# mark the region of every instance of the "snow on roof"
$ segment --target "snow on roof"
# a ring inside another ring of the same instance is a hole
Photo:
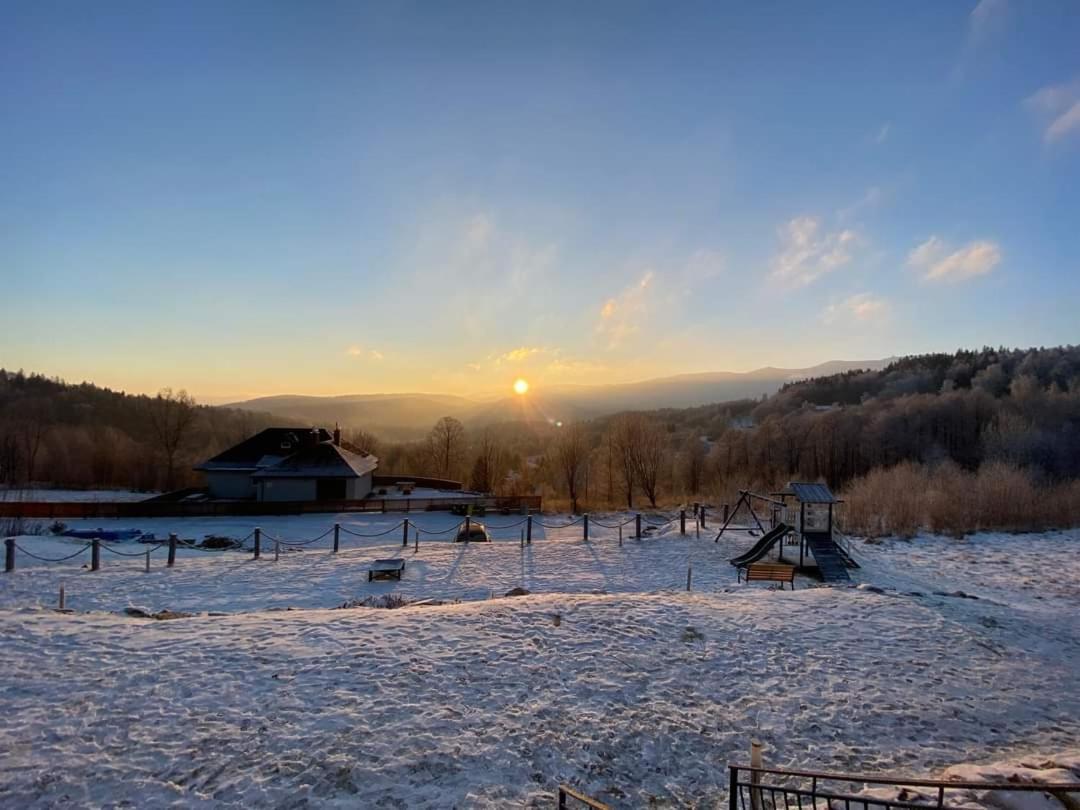
[[[351,478],[358,478],[374,471],[378,465],[378,459],[372,455],[363,456],[349,451],[330,442],[325,442],[299,450],[275,464],[253,473],[252,478],[283,478],[287,477],[300,478],[316,477]]]
[[[271,456],[280,459],[305,447],[330,441],[331,437],[330,433],[324,429],[296,428],[276,428],[265,429],[195,467],[196,470],[209,471],[243,471],[254,470],[261,466],[266,466],[266,457]]]

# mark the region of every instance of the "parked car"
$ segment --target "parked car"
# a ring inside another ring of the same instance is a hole
[[[461,525],[455,538],[455,542],[491,542],[491,537],[484,524],[472,520],[468,525]]]

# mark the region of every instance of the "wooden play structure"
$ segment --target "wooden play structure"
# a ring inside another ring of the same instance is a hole
[[[777,563],[785,563],[784,552],[785,538],[791,535],[796,538],[799,548],[797,571],[813,570],[826,582],[850,582],[848,568],[859,567],[834,536],[834,507],[841,502],[834,496],[826,485],[818,483],[790,482],[784,491],[765,496],[746,490],[740,491],[740,497],[716,536],[716,542],[732,523],[740,508],[745,507],[762,535],[752,548],[729,561],[738,568],[743,569],[763,559],[774,547],[778,548]],[[768,505],[770,529],[766,529],[754,508],[754,501]],[[812,558],[815,565],[807,566],[807,551]]]

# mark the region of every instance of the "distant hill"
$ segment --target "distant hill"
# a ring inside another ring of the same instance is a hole
[[[770,395],[794,381],[837,374],[858,369],[876,370],[886,367],[890,360],[832,361],[808,368],[790,369],[768,367],[748,372],[712,372],[679,375],[631,383],[608,385],[554,385],[536,389],[525,398],[510,396],[486,402],[456,396],[416,393],[357,395],[326,397],[283,395],[249,400],[224,406],[271,414],[320,425],[338,423],[347,428],[362,428],[390,441],[413,438],[427,431],[440,416],[453,416],[472,426],[511,421],[527,422],[592,418],[628,410],[653,410],[663,408],[684,408]]]

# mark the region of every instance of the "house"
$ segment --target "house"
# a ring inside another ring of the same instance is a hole
[[[363,499],[372,492],[374,472],[379,464],[376,457],[359,453],[341,443],[340,430],[336,429],[333,434],[321,428],[268,428],[194,468],[205,474],[209,496],[216,499],[272,501],[301,501]]]

